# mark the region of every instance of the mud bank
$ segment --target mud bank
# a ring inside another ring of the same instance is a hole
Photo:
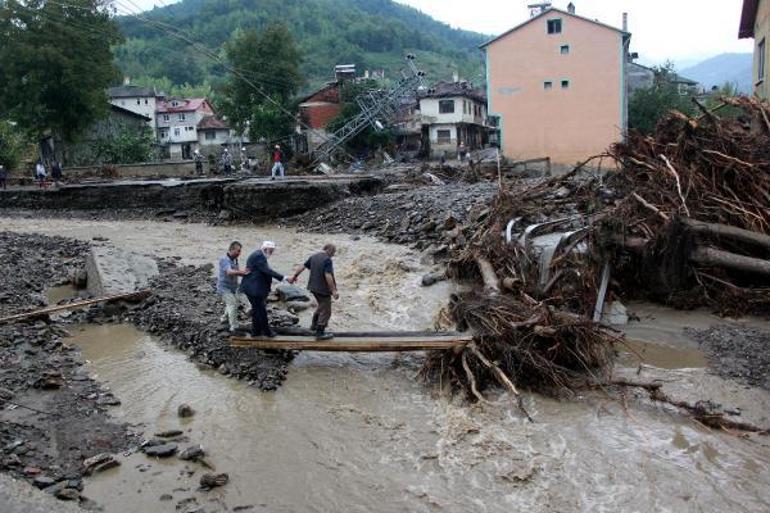
[[[167,209],[179,211],[203,211],[215,216],[226,210],[228,219],[263,220],[298,214],[329,203],[354,195],[374,194],[383,188],[383,181],[377,177],[361,176],[330,179],[290,179],[279,181],[259,179],[216,179],[148,181],[124,181],[108,183],[68,185],[57,189],[40,190],[33,188],[23,188],[0,191],[0,209],[82,210]]]
[[[101,386],[90,378],[78,349],[65,341],[71,335],[60,323],[40,320],[0,325],[0,470],[25,480],[53,495],[70,500],[77,500],[83,490],[83,460],[103,452],[118,452],[127,448],[133,439],[127,427],[112,421],[107,412],[108,406],[120,403],[110,390]],[[68,276],[82,269],[87,246],[77,241],[33,235],[19,235],[0,232],[0,312],[2,316],[42,306],[47,302],[42,293],[47,287],[66,281]]]

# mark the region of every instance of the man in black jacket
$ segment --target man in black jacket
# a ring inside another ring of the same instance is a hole
[[[242,278],[240,289],[247,297],[251,304],[252,318],[252,328],[251,335],[257,337],[263,335],[271,338],[277,335],[269,328],[266,306],[266,301],[271,289],[273,279],[293,283],[293,279],[286,280],[285,276],[271,269],[268,264],[268,259],[274,252],[276,245],[271,241],[264,241],[260,250],[255,251],[247,258],[246,269],[250,272]]]

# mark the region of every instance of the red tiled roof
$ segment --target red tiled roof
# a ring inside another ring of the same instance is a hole
[[[197,128],[199,130],[229,130],[229,126],[223,121],[219,119],[214,116],[206,116],[198,123]]]
[[[744,0],[742,10],[739,31],[739,38],[754,38],[754,30],[759,3],[759,0]]]
[[[193,112],[200,110],[208,111],[212,111],[212,110],[206,98],[191,98],[189,99],[170,99],[159,101],[157,104],[157,112],[162,113],[170,113]],[[172,106],[172,102],[177,102],[178,106]]]

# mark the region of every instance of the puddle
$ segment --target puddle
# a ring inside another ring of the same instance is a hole
[[[707,366],[707,361],[703,352],[697,349],[685,348],[676,348],[665,345],[627,338],[619,348],[621,352],[618,364],[632,366],[640,363],[663,369],[703,368]]]
[[[48,288],[44,294],[51,306],[56,305],[61,301],[77,297],[79,292],[74,286],[68,284],[65,285]]]

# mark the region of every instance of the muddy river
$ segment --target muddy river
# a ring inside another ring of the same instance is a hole
[[[231,484],[210,492],[195,491],[203,467],[174,460],[153,460],[141,454],[124,455],[122,466],[89,479],[85,493],[113,513],[175,512],[180,502],[193,497],[203,509],[294,512],[314,511],[377,512],[631,512],[770,511],[770,448],[765,440],[713,433],[675,413],[635,401],[625,405],[596,392],[566,402],[528,394],[527,406],[537,423],[527,424],[509,407],[505,396],[494,397],[495,406],[471,406],[415,379],[420,356],[301,354],[292,365],[286,382],[276,393],[263,393],[211,371],[200,370],[183,355],[128,325],[83,326],[73,331],[72,342],[80,346],[92,373],[123,401],[112,413],[148,435],[165,429],[183,429],[192,443],[203,444],[218,472],[229,472]],[[398,246],[334,235],[329,239],[341,248],[336,261],[343,297],[334,320],[335,328],[423,329],[430,326],[452,287],[447,283],[428,289],[419,288],[419,277],[430,268],[420,263],[420,255]],[[218,228],[201,225],[140,222],[117,222],[0,220],[0,228],[68,236],[88,240],[99,237],[111,239],[103,243],[198,264],[213,261],[232,238],[242,240],[249,248],[265,238],[276,239],[280,248],[272,264],[279,269],[294,265],[328,238],[272,228]],[[632,349],[645,361],[624,354],[617,372],[664,378],[686,398],[714,394],[744,410],[754,421],[768,423],[768,392],[726,382],[708,373],[701,353],[680,331],[690,318],[644,305],[628,305],[646,315],[631,329]],[[189,420],[178,419],[175,409],[185,401],[198,412]],[[706,314],[695,313],[694,324],[718,322]],[[671,325],[671,336],[658,328]]]

